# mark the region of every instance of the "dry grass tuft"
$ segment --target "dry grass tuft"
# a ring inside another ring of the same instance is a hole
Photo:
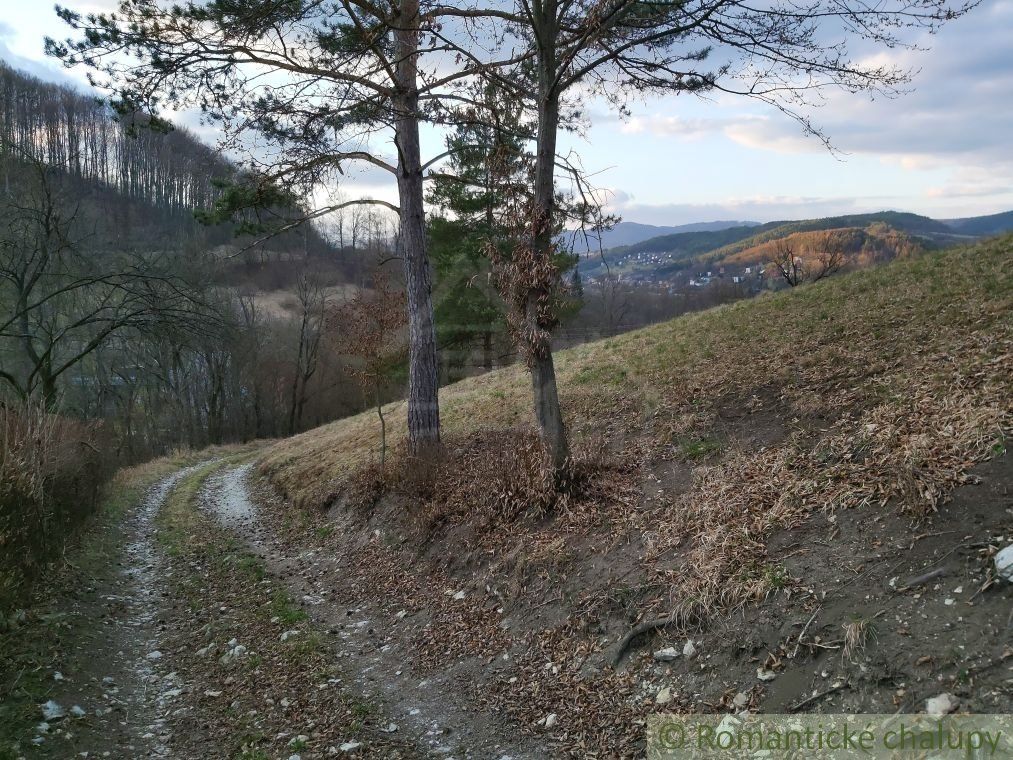
[[[450,440],[421,456],[410,456],[402,445],[393,453],[385,469],[374,463],[361,468],[336,489],[345,503],[367,515],[385,496],[399,500],[424,534],[448,524],[467,522],[479,536],[487,538],[497,530],[524,521],[530,523],[552,513],[565,521],[593,521],[605,510],[606,502],[623,503],[622,490],[631,491],[633,487],[628,473],[605,455],[601,440],[591,440],[579,446],[561,480],[555,483],[546,450],[535,431],[522,429],[492,432],[481,431]]]
[[[873,629],[869,620],[863,618],[854,620],[847,623],[842,626],[844,630],[844,642],[842,652],[842,657],[846,660],[850,660],[857,654],[863,652],[868,640],[873,633]]]
[[[49,413],[34,404],[17,408],[0,404],[0,613],[25,598],[32,585],[61,553],[98,506],[102,488],[111,473],[113,463],[99,453],[100,430],[97,425],[84,423]]]

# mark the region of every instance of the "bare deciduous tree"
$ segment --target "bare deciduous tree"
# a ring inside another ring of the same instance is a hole
[[[771,263],[778,276],[790,287],[795,287],[806,282],[815,282],[838,272],[845,264],[845,243],[841,236],[829,231],[814,238],[811,242],[804,244],[799,243],[790,236],[778,239],[773,242]]]
[[[392,288],[387,277],[379,272],[374,274],[372,291],[363,291],[352,300],[330,312],[340,353],[351,358],[346,370],[358,383],[365,397],[372,399],[380,423],[380,465],[384,466],[387,452],[386,421],[383,412],[384,396],[406,357],[404,294]]]
[[[210,329],[214,314],[207,311],[198,293],[163,255],[133,251],[119,243],[114,245],[93,230],[81,213],[81,205],[61,183],[61,166],[46,166],[40,159],[24,155],[18,185],[0,196],[0,302],[9,306],[0,317],[0,356],[6,356],[0,377],[21,398],[40,396],[48,407],[56,403],[59,381],[111,338],[126,331],[148,331],[172,327],[184,332],[199,332]]]
[[[298,337],[296,343],[296,358],[292,380],[289,413],[289,431],[293,434],[300,429],[308,394],[309,384],[317,370],[320,356],[320,345],[323,334],[324,318],[328,305],[327,292],[313,275],[304,271],[297,282],[296,291],[298,307]]]
[[[801,284],[805,278],[805,263],[801,256],[797,255],[796,246],[787,238],[780,238],[773,243],[772,265],[783,280],[791,287],[795,287]]]
[[[814,282],[836,273],[844,266],[846,249],[844,238],[832,231],[828,231],[817,239],[814,245],[815,249],[812,254],[813,262],[811,280]]]

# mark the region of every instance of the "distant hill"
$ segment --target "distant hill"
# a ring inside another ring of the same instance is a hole
[[[676,226],[660,226],[623,221],[610,230],[606,231],[600,235],[600,246],[598,236],[590,233],[586,236],[577,231],[569,232],[570,242],[574,251],[578,253],[596,252],[600,249],[608,249],[624,246],[634,245],[643,241],[663,236],[681,233],[715,231],[722,230],[733,227],[756,227],[759,222],[743,221],[719,221],[695,223]]]
[[[910,250],[911,246],[929,247],[1013,229],[1013,212],[984,217],[944,221],[906,212],[884,211],[804,220],[784,220],[755,225],[743,225],[714,230],[687,231],[659,236],[608,251],[605,257],[609,270],[643,280],[664,280],[678,272],[698,266],[718,266],[727,262],[736,263],[743,251],[761,251],[766,243],[795,234],[835,229],[866,230],[874,225],[879,226],[875,236],[881,240],[902,241],[903,250]],[[601,256],[590,255],[581,267],[582,275],[593,277],[603,275],[607,267]]]
[[[991,215],[947,220],[943,220],[945,224],[958,234],[976,236],[993,235],[1013,231],[1013,211],[1008,211]]]

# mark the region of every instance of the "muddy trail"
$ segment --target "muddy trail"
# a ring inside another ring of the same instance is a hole
[[[354,604],[332,598],[332,589],[320,579],[341,569],[314,551],[287,558],[260,520],[251,492],[250,465],[207,462],[180,470],[158,482],[116,528],[105,572],[88,575],[87,582],[52,599],[43,612],[64,629],[57,645],[45,658],[45,691],[35,698],[36,719],[13,757],[310,759],[337,756],[400,758],[435,757],[513,759],[546,757],[548,751],[509,729],[495,716],[454,698],[455,685],[441,678],[419,679],[393,641],[396,629],[413,625],[404,616],[385,619],[365,598]]]
[[[84,578],[71,590],[51,603],[42,616],[69,633],[59,643],[49,663],[47,698],[39,708],[38,721],[26,743],[28,755],[47,757],[170,757],[168,718],[182,692],[177,674],[166,668],[159,645],[166,629],[166,585],[170,571],[155,543],[155,518],[172,487],[195,469],[186,467],[157,483],[119,526],[107,571]]]
[[[421,678],[413,674],[413,664],[400,639],[416,625],[405,610],[390,617],[370,598],[351,599],[336,592],[335,578],[344,574],[339,560],[325,553],[309,550],[290,556],[272,527],[258,519],[257,499],[253,494],[252,465],[247,465],[225,468],[208,478],[198,497],[199,506],[240,539],[265,564],[268,576],[284,586],[307,617],[281,634],[289,640],[305,639],[311,633],[321,636],[330,655],[338,663],[345,688],[382,711],[382,717],[377,722],[380,732],[406,740],[420,756],[471,758],[541,758],[550,754],[546,748],[508,726],[501,716],[477,708],[461,697],[452,672]],[[368,751],[366,741],[355,752]],[[302,757],[317,756],[303,751]]]

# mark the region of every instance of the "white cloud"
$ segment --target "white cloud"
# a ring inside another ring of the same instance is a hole
[[[633,116],[619,128],[622,133],[632,135],[647,133],[660,137],[679,137],[692,140],[724,134],[729,136],[740,125],[758,121],[765,121],[766,117],[747,114],[722,118],[688,118],[656,114],[644,116]]]
[[[632,201],[614,205],[613,210],[622,214],[624,219],[650,224],[673,225],[712,220],[768,221],[805,218],[815,218],[845,214],[869,212],[900,207],[895,198],[857,198],[841,197],[829,198],[798,196],[759,196],[731,197],[719,201],[704,203],[679,203],[649,204]]]
[[[1009,44],[1013,27],[1013,0],[998,0],[971,11],[967,17],[954,22],[936,38],[927,36],[920,43],[931,50],[900,50],[877,54],[874,63],[886,63],[917,70],[910,91],[895,98],[870,98],[833,92],[822,107],[814,109],[808,114],[844,154],[876,154],[911,169],[972,165],[991,168],[990,176],[1013,176],[1013,159],[1009,147],[1009,135],[1013,134],[1013,55]],[[725,132],[734,140],[749,147],[797,153],[824,150],[818,140],[803,138],[797,125],[787,118],[741,119]]]

